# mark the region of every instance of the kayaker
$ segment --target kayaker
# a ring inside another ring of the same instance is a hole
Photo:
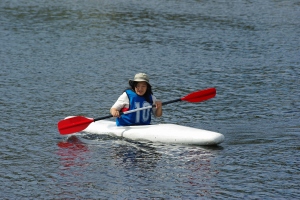
[[[135,75],[134,80],[129,80],[129,89],[126,89],[111,108],[110,113],[115,117],[117,117],[116,122],[117,126],[141,125],[149,125],[151,122],[151,111],[156,118],[162,116],[162,102],[153,95],[152,88],[149,82],[149,78],[147,74],[143,73],[139,73]],[[123,112],[140,108],[149,106],[151,105],[156,105],[152,108],[151,108],[127,114],[120,115],[120,112]]]

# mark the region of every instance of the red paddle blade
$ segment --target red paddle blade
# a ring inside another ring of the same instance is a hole
[[[94,122],[94,119],[88,118],[81,116],[75,116],[77,117],[72,117],[62,120],[58,122],[58,129],[60,133],[60,134],[65,135],[77,132],[79,132],[87,128],[90,123]]]
[[[191,93],[186,96],[182,97],[181,100],[190,102],[194,103],[201,102],[207,100],[216,96],[216,89],[214,88],[207,88],[209,89],[201,90],[194,92]]]

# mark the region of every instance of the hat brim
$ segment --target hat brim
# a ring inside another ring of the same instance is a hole
[[[145,82],[149,85],[151,86],[151,84],[147,81],[143,79],[136,79],[134,80],[129,80],[129,85],[132,86],[134,82]]]

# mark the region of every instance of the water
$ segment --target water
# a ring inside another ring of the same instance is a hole
[[[1,146],[0,192],[3,199],[168,199],[295,199],[300,197],[298,187],[300,175],[299,169],[300,105],[299,99],[300,33],[300,1],[191,1],[139,1],[103,0],[69,1],[10,1],[2,0],[0,4],[0,37],[1,93],[0,102],[1,114]],[[164,101],[176,99],[193,91],[210,87],[217,87],[217,97],[201,104],[179,103],[165,106],[163,118],[155,119],[152,123],[173,123],[220,132],[225,135],[225,141],[217,147],[205,147],[134,142],[106,136],[84,135],[67,138],[60,136],[57,129],[57,122],[68,115],[82,115],[92,117],[107,116],[109,108],[127,85],[127,81],[138,72],[145,72],[150,75],[156,96]]]

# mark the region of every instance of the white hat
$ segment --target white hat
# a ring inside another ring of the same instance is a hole
[[[136,74],[133,80],[129,80],[129,82],[130,86],[133,82],[144,82],[142,81],[146,82],[151,86],[149,82],[149,78],[147,74],[143,73],[139,73],[137,74]]]

